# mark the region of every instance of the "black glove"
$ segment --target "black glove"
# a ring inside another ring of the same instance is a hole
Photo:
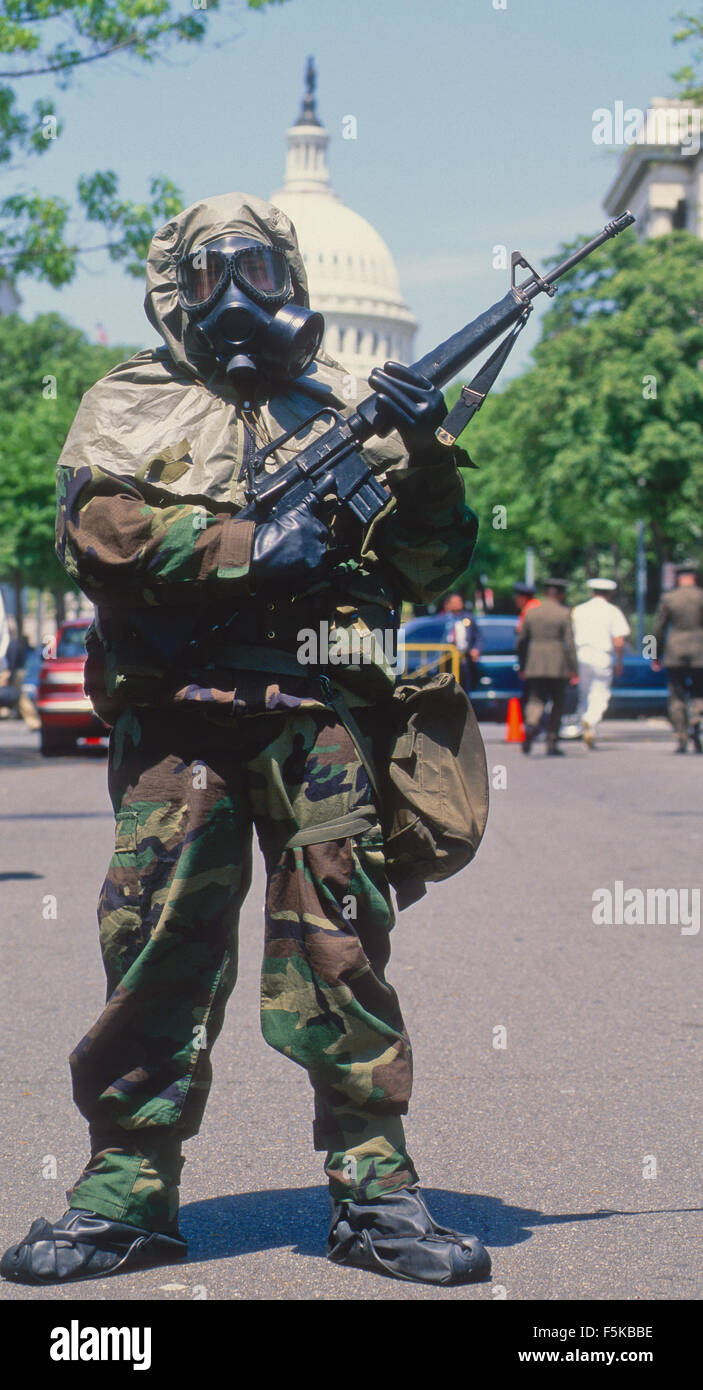
[[[328,572],[334,560],[331,531],[322,516],[329,513],[329,503],[313,496],[277,519],[261,522],[255,528],[250,567],[250,582],[253,591],[273,591],[305,589]]]
[[[435,437],[435,431],[445,418],[447,411],[442,393],[427,378],[396,362],[387,361],[383,369],[374,368],[369,378],[369,385],[378,393],[378,402],[382,415],[399,433],[409,452],[420,452],[433,446],[440,447]]]

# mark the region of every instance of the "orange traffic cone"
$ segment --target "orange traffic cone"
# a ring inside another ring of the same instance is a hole
[[[520,701],[517,697],[510,697],[508,705],[505,742],[522,744],[525,740],[525,732]]]

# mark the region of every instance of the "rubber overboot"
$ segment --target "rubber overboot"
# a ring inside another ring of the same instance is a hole
[[[475,1235],[464,1235],[435,1223],[416,1187],[395,1190],[369,1203],[332,1200],[332,1215],[329,1238],[328,1259],[333,1262],[376,1271],[402,1280],[442,1285],[454,1285],[487,1280],[492,1266],[488,1253]]]
[[[187,1254],[187,1244],[180,1234],[166,1235],[112,1220],[85,1209],[70,1209],[53,1225],[41,1217],[35,1220],[24,1240],[7,1250],[0,1261],[0,1274],[11,1281],[27,1284],[40,1285],[106,1277],[114,1273],[130,1271],[180,1260]]]

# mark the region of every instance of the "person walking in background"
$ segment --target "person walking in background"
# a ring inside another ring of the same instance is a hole
[[[689,736],[697,753],[702,753],[700,722],[703,715],[703,591],[697,582],[697,564],[691,560],[676,565],[677,587],[662,596],[655,618],[654,629],[657,657],[652,663],[653,670],[667,669],[669,692],[668,713],[677,737],[676,753],[683,754],[687,751]]]
[[[10,638],[8,624],[2,594],[0,591],[0,676],[7,668],[6,653]]]
[[[542,603],[527,610],[517,635],[516,646],[521,675],[526,682],[525,737],[522,747],[523,753],[529,754],[546,706],[550,706],[547,727],[547,756],[564,756],[557,745],[567,682],[577,682],[577,660],[570,614],[564,603],[566,580],[551,577],[546,583]]]
[[[446,615],[446,622],[443,640],[454,644],[460,652],[461,682],[466,689],[472,689],[474,670],[480,655],[481,645],[478,628],[471,611],[466,606],[464,597],[456,591],[446,597],[442,605],[442,613]]]
[[[29,728],[36,731],[41,728],[41,720],[35,705],[23,689],[26,662],[29,651],[29,646],[25,637],[19,633],[15,617],[7,617],[7,626],[9,639],[5,653],[6,669],[0,676],[0,683],[6,676],[8,688],[13,691],[12,701],[7,708],[7,715],[13,709]]]
[[[514,600],[519,613],[516,630],[517,633],[521,630],[525,615],[529,610],[540,605],[540,601],[535,595],[534,586],[524,582],[516,582],[513,586],[513,590]]]
[[[594,578],[586,581],[593,594],[590,599],[575,606],[572,612],[573,629],[578,658],[579,696],[577,720],[580,724],[585,745],[594,748],[596,730],[604,716],[610,700],[613,675],[621,675],[625,639],[630,635],[630,627],[623,613],[612,600],[617,586],[612,579]]]
[[[9,620],[6,614],[1,591],[0,593],[0,719],[9,718],[15,697],[14,689],[11,684],[11,674],[7,657],[10,640]]]

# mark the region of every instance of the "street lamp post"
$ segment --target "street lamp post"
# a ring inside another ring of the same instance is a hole
[[[646,594],[645,522],[640,519],[637,524],[636,577],[636,598],[637,632],[638,647],[641,655],[643,649]]]

